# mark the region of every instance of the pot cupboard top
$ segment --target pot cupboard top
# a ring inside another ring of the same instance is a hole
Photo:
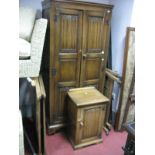
[[[70,98],[76,106],[80,106],[91,105],[101,103],[105,103],[109,102],[109,99],[106,97],[96,89],[93,87],[83,87],[85,88],[80,88],[70,89],[68,93],[68,94]]]

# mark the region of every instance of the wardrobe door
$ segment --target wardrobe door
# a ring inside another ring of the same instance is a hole
[[[84,11],[83,26],[83,39],[82,56],[81,69],[80,82],[80,86],[86,86],[90,85],[95,86],[98,90],[103,91],[103,78],[105,67],[105,59],[106,39],[107,35],[106,30],[106,24],[105,20],[106,16],[106,12],[105,11],[101,12],[91,11],[86,11],[85,13]]]
[[[53,104],[53,115],[55,123],[60,123],[64,121],[65,105],[65,100],[66,94],[69,88],[79,87],[80,66],[80,51],[81,47],[82,27],[82,13],[81,11],[68,9],[56,8],[55,27],[56,33],[56,38],[55,59],[55,66],[56,74],[54,79],[55,81],[54,91],[55,101]]]

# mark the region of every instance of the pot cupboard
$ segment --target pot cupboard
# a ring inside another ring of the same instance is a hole
[[[106,97],[96,89],[93,87],[84,87],[82,88],[78,88],[70,89],[68,93],[67,100],[67,115],[66,113],[67,121],[67,134],[70,141],[74,149],[76,149],[93,144],[101,143],[102,141],[102,132],[103,122],[105,118],[106,112],[107,104],[109,104],[109,99]]]

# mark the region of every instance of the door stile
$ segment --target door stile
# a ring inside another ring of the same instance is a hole
[[[105,62],[104,60],[105,64],[104,62],[103,72],[105,73],[105,71],[107,64],[108,53],[109,47],[110,33],[111,24],[110,23],[112,14],[112,10],[111,9],[107,9],[105,15],[105,22],[104,26],[105,24],[104,29],[104,38],[107,38],[105,39],[104,40],[104,50],[105,54],[104,58]],[[103,76],[103,84],[102,84],[104,87],[105,80],[105,76]]]
[[[82,42],[81,56],[81,62],[80,69],[81,67],[80,72],[80,79],[79,82],[80,80],[80,85],[78,86],[82,87],[83,86],[83,82],[84,74],[83,75],[84,71],[85,65],[84,57],[86,53],[86,38],[87,40],[86,31],[86,23],[87,21],[86,12],[84,9],[83,14],[83,16],[82,23],[83,21],[82,26],[83,27],[82,31],[83,29],[82,34],[82,39],[81,44]]]

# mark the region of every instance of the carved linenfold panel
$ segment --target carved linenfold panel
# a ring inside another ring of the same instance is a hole
[[[78,20],[78,16],[72,15],[66,15],[62,14],[61,17],[61,34],[60,32],[61,37],[60,35],[61,41],[61,46],[60,44],[61,49],[77,49],[77,44],[78,28],[79,24]],[[72,50],[75,51],[76,53],[76,50]]]
[[[94,137],[99,134],[98,133],[99,131],[100,133],[99,128],[96,124],[95,126],[94,123],[99,124],[100,119],[101,115],[100,117],[101,108],[99,107],[97,108],[93,108],[95,109],[89,108],[91,109],[86,109],[84,110],[84,114],[83,118],[84,116],[83,120],[84,126],[82,137],[82,140],[86,139],[90,137]],[[89,119],[91,118],[92,118],[90,122]]]
[[[88,26],[87,30],[88,28],[87,36],[88,34],[88,52],[93,52],[93,49],[100,49],[100,51],[98,52],[100,52],[102,48],[102,44],[103,40],[102,41],[103,31],[104,19],[101,17],[95,17],[89,16],[88,19],[88,23],[87,28]]]

